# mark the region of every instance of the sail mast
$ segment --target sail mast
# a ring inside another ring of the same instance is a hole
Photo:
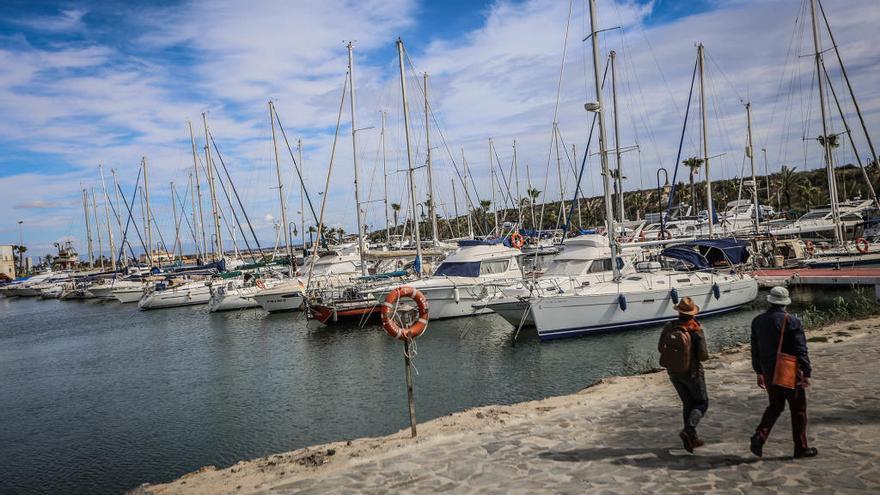
[[[753,194],[754,220],[755,231],[758,232],[760,225],[760,206],[758,196],[758,184],[756,176],[756,169],[752,137],[751,114],[751,105],[748,101],[745,106],[747,117],[747,133],[748,141],[747,154],[750,160],[752,178],[753,186],[752,190]]]
[[[815,53],[815,59],[817,74],[817,80],[822,128],[822,144],[824,151],[824,157],[826,165],[832,216],[834,223],[834,229],[835,243],[840,245],[843,241],[843,231],[841,225],[836,182],[833,160],[829,138],[824,85],[824,75],[822,70],[823,60],[816,13],[816,0],[810,0],[813,38]]]
[[[404,62],[404,49],[402,40],[399,37],[397,41],[401,87],[407,156],[410,199],[414,224],[413,235],[415,240],[417,265],[420,265],[422,260],[422,253],[419,232],[414,177],[413,158],[410,137],[410,132],[409,113],[407,101]],[[421,278],[421,268],[417,270],[417,276]]]
[[[273,145],[276,167],[276,172],[279,195],[280,206],[281,212],[282,228],[284,235],[285,244],[291,276],[293,276],[293,256],[287,218],[287,213],[285,201],[285,196],[283,186],[283,181],[280,168],[280,161],[276,136],[275,127],[275,112],[273,103],[270,99],[268,103],[271,129],[272,133]]]
[[[193,226],[197,234],[201,232],[201,248],[197,238],[196,246],[197,254],[202,258],[207,257],[207,245],[205,229],[202,196],[200,185],[199,170],[197,158],[197,153],[192,124],[189,120],[187,121],[191,139],[194,174],[195,193],[197,197],[192,198],[195,202],[197,198],[198,210],[198,222],[196,222],[196,212],[194,207],[193,214],[194,222]]]
[[[94,268],[93,246],[92,241],[92,236],[90,224],[88,206],[87,191],[84,187],[82,190],[82,199],[85,222],[87,237],[87,249],[90,269]]]
[[[148,171],[147,158],[142,156],[142,161],[144,180],[144,190],[145,212],[145,225],[148,256],[150,265],[152,266],[152,253],[153,249],[152,242],[152,229],[150,201],[149,194]]]
[[[205,148],[207,179],[209,184],[213,220],[214,224],[214,234],[215,238],[212,247],[213,257],[215,261],[219,258],[223,259],[223,251],[219,206],[217,201],[214,174],[209,143],[210,141],[208,126],[206,117],[206,113],[202,113],[205,136]]]
[[[611,80],[612,84],[613,121],[615,140],[615,151],[617,171],[616,181],[617,187],[617,198],[618,220],[623,222],[625,213],[623,195],[623,180],[622,157],[622,148],[620,140],[619,127],[618,108],[616,86],[616,72],[615,68],[616,52],[611,49],[610,54]]]
[[[425,116],[426,152],[427,159],[426,166],[427,164],[428,212],[431,221],[433,244],[437,245],[439,241],[435,199],[433,185],[432,162],[432,153],[430,141],[429,118],[430,111],[428,100],[428,74],[426,71],[423,75]]]
[[[499,236],[499,219],[495,194],[496,184],[495,169],[493,157],[493,143],[492,138],[489,138],[489,153],[490,175],[492,192],[491,197],[492,205],[494,212],[494,225],[493,232],[496,237]]]
[[[353,51],[353,46],[352,42],[348,42],[347,46],[348,50],[349,89],[351,116],[351,125],[353,156],[354,180],[356,215],[356,219],[358,231],[358,239],[361,275],[367,275],[367,268],[364,256],[366,251],[364,239],[364,230],[361,212],[361,205],[359,191],[359,181],[357,135],[358,130],[356,126],[356,98],[354,72]]]
[[[109,198],[106,189],[106,184],[103,172],[102,164],[99,164],[99,171],[101,179],[103,196],[104,196],[104,209],[107,232],[108,232],[109,245],[111,256],[111,267],[114,272],[117,270],[114,238],[110,221],[109,204]]]
[[[95,231],[98,242],[98,258],[101,270],[104,270],[103,252],[102,239],[100,229],[100,223],[98,217],[96,198],[94,190],[94,186],[91,189],[91,197],[94,221],[95,227]]]
[[[697,48],[698,52],[700,85],[701,112],[703,156],[705,170],[707,207],[709,231],[710,237],[714,235],[714,217],[713,213],[714,209],[712,198],[712,191],[709,161],[707,115],[705,89],[704,47],[701,42]]]
[[[590,9],[591,39],[593,55],[594,80],[596,91],[598,111],[599,137],[600,158],[601,162],[604,192],[606,222],[607,226],[607,233],[610,246],[614,277],[615,281],[620,278],[620,271],[617,263],[618,247],[615,237],[615,226],[612,201],[610,194],[610,175],[607,156],[605,126],[599,65],[599,44],[597,23],[596,0],[589,0]]]
[[[388,196],[388,180],[387,165],[385,133],[386,115],[386,111],[380,111],[381,119],[381,136],[382,159],[383,172],[384,194],[384,198],[383,202],[384,206],[385,224],[386,237],[385,239],[387,248],[390,248],[390,228]]]

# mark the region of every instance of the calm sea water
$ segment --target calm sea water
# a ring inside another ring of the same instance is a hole
[[[164,482],[208,464],[224,467],[241,460],[331,441],[388,434],[408,426],[402,346],[376,327],[338,329],[307,324],[301,314],[267,315],[258,309],[209,315],[206,306],[141,312],[135,306],[112,303],[0,298],[0,493],[117,493],[145,482]],[[418,341],[415,384],[417,417],[423,421],[479,405],[516,402],[575,392],[604,376],[637,372],[656,364],[657,327],[541,344],[532,332],[524,331],[516,345],[511,347],[512,328],[502,319],[493,315],[433,323]],[[712,349],[748,339],[748,322],[761,309],[757,306],[704,321]]]

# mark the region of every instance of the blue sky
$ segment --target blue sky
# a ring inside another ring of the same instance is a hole
[[[306,180],[316,202],[324,183],[347,62],[344,40],[355,40],[360,172],[368,224],[374,229],[383,224],[381,167],[378,158],[380,109],[388,113],[388,163],[392,172],[405,166],[395,39],[402,36],[415,71],[408,76],[418,162],[424,162],[422,98],[416,73],[430,73],[430,102],[446,141],[433,129],[437,195],[445,211],[452,213],[451,181],[463,150],[482,195],[490,195],[487,141],[493,137],[501,163],[509,168],[514,138],[521,167],[529,166],[530,180],[550,200],[560,196],[559,175],[549,148],[560,66],[563,71],[557,118],[567,145],[585,146],[587,126],[582,102],[593,97],[589,46],[581,42],[589,26],[582,1],[569,2],[549,0],[444,1],[386,0],[303,2],[252,2],[190,0],[146,3],[5,1],[0,8],[0,185],[0,243],[18,241],[17,219],[24,220],[25,239],[36,255],[51,251],[51,242],[71,238],[85,252],[81,188],[95,188],[99,212],[104,215],[98,164],[117,171],[122,188],[129,194],[142,156],[148,157],[154,214],[166,238],[172,235],[170,181],[174,181],[183,196],[193,164],[186,121],[193,121],[202,147],[201,113],[206,111],[212,131],[263,243],[271,245],[279,212],[266,101],[273,99],[291,139],[303,138]],[[673,166],[696,41],[705,42],[710,58],[710,144],[719,157],[712,175],[730,177],[741,174],[745,134],[742,99],[753,101],[756,148],[767,148],[771,170],[785,163],[805,169],[820,166],[818,153],[801,140],[818,132],[809,60],[796,57],[811,50],[799,0],[674,1],[670,0],[600,0],[600,26],[624,28],[603,34],[602,52],[617,50],[621,68],[621,131],[623,145],[638,144],[640,151],[624,157],[628,189],[650,186],[657,166]],[[880,50],[875,41],[880,12],[874,0],[824,0],[871,130],[880,126]],[[329,194],[327,224],[354,230],[352,148],[346,101]],[[283,161],[291,219],[298,218],[299,198],[289,159]],[[405,202],[403,173],[390,173],[389,182],[392,202]],[[598,194],[598,162],[591,157],[586,194]],[[574,186],[570,167],[562,167],[562,188],[569,197]],[[699,136],[688,134],[685,153],[695,153]],[[833,64],[828,67],[841,92],[839,73]],[[839,161],[852,161],[852,152],[840,151]],[[424,176],[419,176],[419,196],[424,196]]]

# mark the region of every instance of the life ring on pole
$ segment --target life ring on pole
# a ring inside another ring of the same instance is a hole
[[[427,327],[429,316],[427,299],[420,291],[410,286],[401,286],[392,290],[386,297],[381,308],[381,317],[382,325],[387,334],[397,339],[405,341],[410,340],[421,335]],[[407,298],[411,299],[416,303],[418,310],[418,319],[410,326],[402,328],[395,322],[392,316],[396,309],[397,303],[400,298]]]
[[[809,240],[805,242],[805,246],[807,253],[811,255],[815,252],[815,246],[813,242]]]
[[[857,249],[859,253],[864,254],[868,252],[869,245],[869,241],[863,237],[861,237],[855,240],[856,249]]]
[[[525,240],[523,236],[519,232],[515,232],[510,236],[511,244],[514,248],[519,249],[523,247]]]
[[[255,283],[256,286],[261,289],[266,289],[266,285],[263,280],[258,278]]]

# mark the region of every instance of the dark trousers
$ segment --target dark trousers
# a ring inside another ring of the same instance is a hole
[[[756,431],[757,435],[762,442],[766,442],[776,421],[785,408],[786,401],[788,403],[791,415],[793,441],[796,449],[804,449],[808,447],[807,436],[807,425],[808,421],[807,410],[806,392],[803,388],[789,389],[773,385],[768,385],[767,390],[769,403],[763,414],[761,421]],[[772,382],[772,376],[765,376],[765,380],[768,384]]]
[[[702,368],[692,373],[669,373],[669,377],[682,402],[682,408],[684,427],[686,430],[693,431],[708,409],[708,397],[704,374]]]

